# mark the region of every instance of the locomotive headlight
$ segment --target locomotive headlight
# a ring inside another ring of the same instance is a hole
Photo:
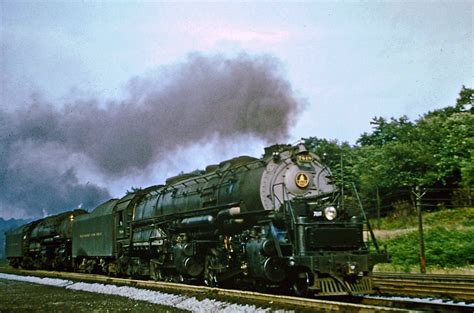
[[[337,215],[337,211],[334,207],[330,206],[332,207],[327,207],[324,211],[324,212],[326,219],[331,220],[335,219]]]

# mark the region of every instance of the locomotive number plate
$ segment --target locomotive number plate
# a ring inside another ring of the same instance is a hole
[[[304,163],[307,162],[311,162],[313,161],[313,157],[310,155],[305,154],[301,155],[297,155],[297,161],[300,162]]]

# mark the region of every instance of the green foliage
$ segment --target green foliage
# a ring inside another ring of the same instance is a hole
[[[340,188],[344,185],[345,195],[344,200],[347,205],[356,203],[351,182],[356,184],[363,203],[369,213],[373,215],[380,199],[380,206],[386,209],[384,215],[398,209],[396,204],[405,201],[412,202],[411,190],[416,186],[428,188],[462,188],[461,190],[446,192],[437,198],[450,198],[447,206],[460,205],[472,205],[474,185],[474,111],[472,103],[474,99],[474,90],[463,86],[455,105],[427,113],[415,121],[411,121],[405,116],[387,119],[376,116],[371,123],[374,126],[372,132],[362,134],[355,145],[313,137],[304,140],[311,150],[332,170],[332,181]],[[429,203],[435,207],[439,203]]]
[[[382,241],[380,242],[388,247],[389,254],[391,257],[391,263],[396,266],[403,266],[406,268],[410,268],[413,264],[418,264],[419,260],[418,247],[418,238],[416,232],[412,232],[405,235],[398,236],[392,239]]]
[[[472,150],[471,149],[469,158],[466,159],[461,161],[461,169],[462,181],[462,185],[467,188],[474,186],[474,150]]]
[[[466,208],[464,209],[449,209],[431,213],[427,214],[424,218],[424,225],[430,226],[443,225],[447,227],[474,227],[474,208]]]
[[[377,193],[381,196],[382,205],[394,208],[393,204],[397,201],[409,200],[410,193],[406,192],[404,197],[391,197],[394,190],[410,190],[415,186],[439,188],[465,188],[465,191],[450,195],[452,204],[472,204],[472,192],[467,189],[474,187],[474,113],[472,102],[474,97],[474,90],[463,87],[455,106],[429,112],[413,123],[406,117],[386,119],[381,117],[375,117],[371,123],[374,127],[372,132],[362,134],[357,143],[349,152],[351,156],[351,166],[347,171],[355,178],[364,203],[371,208],[376,206],[375,198]]]
[[[474,221],[474,208],[464,208],[462,209],[447,209],[436,212],[423,214],[423,219],[425,246],[425,254],[428,268],[454,268],[466,266],[474,262]],[[417,215],[413,212],[408,219],[408,224],[400,224],[401,219],[395,219],[389,217],[382,219],[382,225],[384,230],[393,230],[396,234],[398,229],[404,229],[408,228],[408,234],[405,230],[399,235],[389,239],[381,240],[381,243],[388,246],[388,251],[392,258],[392,267],[408,271],[418,266],[419,262],[419,240]]]
[[[459,97],[457,100],[456,107],[457,110],[465,112],[470,112],[472,115],[474,112],[474,93],[473,89],[465,88],[467,87],[463,86],[460,92]]]
[[[362,146],[377,146],[381,147],[390,142],[397,141],[404,141],[408,140],[413,137],[414,133],[413,133],[415,125],[407,119],[409,118],[405,116],[398,119],[393,118],[389,121],[381,117],[377,117],[373,118],[371,124],[375,125],[372,133],[368,134],[366,133],[362,134],[358,142]]]
[[[324,139],[320,139],[316,137],[311,137],[305,140],[305,144],[309,147],[310,151],[314,152],[324,164],[330,168],[332,172],[332,181],[338,186],[342,185],[341,184],[342,179],[348,183],[357,179],[352,175],[353,161],[353,148],[348,143],[344,142],[340,143],[336,140],[331,141]],[[345,188],[349,188],[349,185],[345,185]],[[341,168],[341,163],[342,165],[342,171]]]
[[[425,236],[425,252],[427,264],[431,266],[446,267],[460,267],[468,265],[470,261],[472,262],[474,255],[474,240],[466,240],[466,238],[474,238],[474,229],[467,228],[463,229],[449,229],[442,226],[436,226],[426,230],[424,234]],[[409,268],[419,263],[419,249],[418,232],[414,231],[404,235],[396,237],[383,243],[388,245],[393,264]]]
[[[381,219],[380,224],[380,229],[389,230],[395,230],[411,228],[417,226],[418,222],[417,213],[414,208],[412,204],[406,201],[398,201],[393,204],[395,210],[389,214],[385,217]]]
[[[427,227],[442,225],[449,228],[464,227],[474,227],[474,208],[459,208],[457,209],[445,209],[440,211],[423,214],[423,224]],[[418,216],[416,211],[408,204],[403,204],[403,202],[395,203],[396,210],[391,214],[381,219],[381,229],[386,230],[394,230],[412,228],[418,227]],[[374,218],[370,220],[374,225]]]
[[[357,150],[356,156],[358,161],[354,167],[354,171],[359,174],[361,186],[362,190],[369,190],[375,187],[384,188],[392,188],[409,187],[417,185],[429,185],[433,180],[431,173],[433,169],[433,164],[432,155],[422,142],[417,141],[411,142],[405,142],[398,140],[387,143],[380,147],[376,146],[364,146]]]
[[[440,116],[428,117],[419,122],[420,136],[426,139],[428,144],[429,150],[433,155],[433,163],[434,167],[433,178],[444,182],[452,178],[459,180],[461,175],[461,168],[465,167],[463,180],[470,180],[474,179],[470,174],[468,161],[472,156],[474,149],[474,115],[467,112],[457,112],[447,116]]]
[[[380,225],[380,229],[389,230],[401,229],[412,228],[416,226],[417,224],[417,220],[415,216],[412,216],[401,218],[392,215],[388,217],[381,220]],[[376,222],[372,221],[373,225],[376,225]]]

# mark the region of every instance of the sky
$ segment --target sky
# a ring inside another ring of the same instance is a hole
[[[376,116],[417,118],[428,111],[454,104],[462,86],[473,87],[473,4],[469,2],[428,2],[422,1],[354,2],[350,1],[264,2],[44,1],[2,1],[0,6],[0,187],[9,194],[0,196],[0,217],[35,217],[62,211],[80,205],[88,209],[109,197],[119,197],[129,188],[161,183],[168,177],[242,154],[261,155],[264,146],[278,142],[294,143],[303,137],[313,136],[355,143],[360,134],[371,131],[370,121]]]

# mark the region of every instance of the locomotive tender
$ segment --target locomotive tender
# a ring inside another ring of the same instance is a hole
[[[363,237],[365,218],[339,206],[339,194],[330,180],[330,171],[301,144],[296,146],[277,145],[266,148],[264,156],[260,159],[244,156],[209,166],[204,170],[169,178],[164,185],[153,186],[131,192],[121,199],[111,199],[87,214],[77,210],[34,222],[6,234],[6,255],[12,266],[62,268],[72,267],[76,271],[95,272],[99,271],[112,275],[147,277],[157,280],[202,284],[210,286],[243,286],[247,289],[267,289],[304,296],[315,295],[338,295],[372,292],[371,272],[375,264],[388,261],[388,255],[378,249],[372,252]],[[41,224],[55,224],[51,221],[72,223],[72,231],[59,239],[56,233],[39,240],[33,240],[34,228]],[[48,248],[46,253],[41,250],[41,244]]]

